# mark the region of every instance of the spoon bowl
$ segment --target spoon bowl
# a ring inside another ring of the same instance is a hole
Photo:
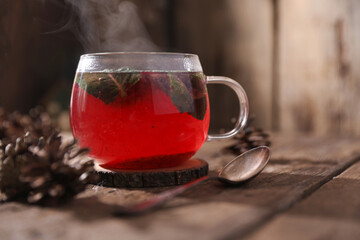
[[[243,153],[235,158],[223,167],[220,171],[218,175],[218,180],[219,180],[225,183],[236,185],[253,178],[259,174],[264,168],[268,162],[270,158],[270,149],[264,145],[259,147],[255,148]]]

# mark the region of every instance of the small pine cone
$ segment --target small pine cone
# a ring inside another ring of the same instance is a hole
[[[241,131],[234,137],[237,141],[236,143],[226,148],[226,150],[238,155],[243,153],[253,148],[255,148],[261,146],[268,146],[272,145],[269,139],[269,134],[264,132],[262,129],[253,127],[252,126],[248,126],[242,131]]]
[[[45,111],[43,107],[39,106],[36,107],[31,109],[30,109],[29,113],[28,117],[29,116],[31,120],[31,124],[27,125],[26,127],[26,131],[30,131],[31,133],[37,137],[43,136],[43,137],[47,138],[51,136],[54,132],[54,130],[56,126],[52,120],[50,114]]]
[[[26,201],[29,203],[35,203],[47,205],[57,205],[71,198],[85,189],[87,183],[95,177],[92,161],[87,161],[75,167],[68,164],[76,157],[82,157],[89,151],[86,149],[76,149],[75,141],[64,145],[60,136],[56,133],[52,135],[45,142],[44,138],[33,138],[28,132],[24,137],[18,138],[15,145],[11,144],[6,145],[5,151],[0,151],[0,189],[6,196],[9,200],[14,199]]]
[[[16,138],[23,136],[26,132],[30,132],[33,136],[38,138],[42,136],[46,138],[50,137],[55,131],[56,127],[51,119],[49,114],[42,109],[44,108],[37,106],[29,111],[29,114],[21,114],[20,112],[16,111],[8,113],[2,108],[0,108],[0,139],[8,143],[16,140]]]
[[[29,190],[28,186],[19,181],[20,172],[23,166],[29,161],[35,161],[35,156],[27,150],[28,146],[24,141],[25,137],[23,138],[18,138],[15,145],[10,143],[5,146],[4,150],[0,149],[0,191],[7,196],[8,200],[9,199],[13,198],[20,194]]]

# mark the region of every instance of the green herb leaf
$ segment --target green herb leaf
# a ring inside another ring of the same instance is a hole
[[[190,114],[194,117],[200,120],[203,120],[205,116],[207,109],[208,100],[207,91],[205,80],[205,75],[202,73],[192,73],[190,77],[191,82],[194,101],[195,111],[191,113]]]
[[[105,103],[108,104],[113,102],[120,93],[121,97],[127,97],[127,91],[133,86],[140,80],[140,73],[136,73],[130,72],[132,73],[111,74],[113,73],[78,73],[76,80],[76,83],[89,94],[101,100]]]
[[[170,97],[172,102],[181,113],[185,112],[198,119],[203,120],[205,116],[207,108],[207,93],[203,75],[191,75],[190,81],[187,79],[185,83],[176,76],[176,74],[169,74],[170,82]],[[192,84],[185,84],[189,81]]]
[[[177,76],[173,74],[169,74],[170,82],[170,97],[172,102],[176,107],[179,111],[180,113],[184,113],[185,112],[189,113],[194,111],[193,99],[191,94],[184,84]]]
[[[192,73],[190,76],[191,87],[194,99],[198,99],[202,98],[207,95],[207,90],[205,80],[205,75],[202,73],[198,73],[198,72],[196,73]]]

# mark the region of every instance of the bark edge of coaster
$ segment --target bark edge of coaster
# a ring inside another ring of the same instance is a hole
[[[95,167],[96,172],[93,174],[97,174],[99,177],[99,181],[91,183],[93,184],[107,187],[130,188],[159,187],[179,185],[187,183],[194,180],[208,175],[208,164],[206,161],[199,159],[191,159],[175,167],[158,169],[144,170],[130,170],[112,171],[96,166]]]

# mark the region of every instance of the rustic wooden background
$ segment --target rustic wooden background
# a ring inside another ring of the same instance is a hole
[[[317,135],[360,135],[360,129],[357,125],[360,119],[360,67],[360,2],[356,0],[218,0],[152,0],[133,0],[136,6],[136,10],[150,38],[160,51],[192,52],[199,55],[206,75],[224,75],[233,78],[242,84],[249,95],[251,114],[256,116],[256,124],[266,129],[283,131],[287,133],[311,133]],[[49,95],[61,86],[66,89],[70,88],[79,55],[84,52],[74,33],[81,28],[75,25],[81,20],[72,14],[73,8],[66,0],[32,1],[20,0],[16,1],[0,0],[0,103],[11,109],[25,110],[39,102],[48,101]],[[212,129],[230,128],[237,104],[230,90],[216,87],[210,87],[212,111]],[[92,13],[86,21],[89,26],[93,26],[101,38],[102,30],[98,23],[104,19],[98,14],[99,8],[95,1],[78,1],[90,7]],[[72,19],[70,30],[67,19]],[[112,13],[117,8],[108,10]],[[124,1],[112,0],[119,3]]]

